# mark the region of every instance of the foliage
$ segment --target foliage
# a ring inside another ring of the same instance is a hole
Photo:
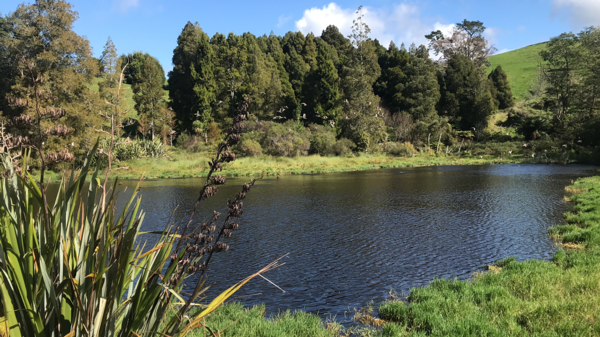
[[[514,101],[511,89],[508,82],[506,74],[503,70],[501,66],[497,66],[487,77],[492,80],[493,86],[493,90],[492,95],[494,99],[498,101],[498,109],[504,109],[512,107],[514,105]]]
[[[496,109],[495,103],[491,91],[492,85],[485,74],[483,68],[478,68],[467,57],[460,54],[455,54],[448,62],[445,72],[438,75],[441,91],[441,98],[438,104],[438,111],[449,116],[452,122],[462,130],[473,129],[476,135],[481,136],[481,133],[488,123],[490,117]]]
[[[311,144],[305,129],[297,133],[291,120],[283,124],[272,123],[268,128],[265,133],[264,139],[262,143],[262,147],[265,153],[274,156],[293,157],[307,154]]]
[[[179,35],[173,57],[173,69],[169,73],[169,88],[170,106],[173,110],[178,121],[180,130],[190,131],[194,120],[206,111],[210,116],[216,100],[215,92],[216,84],[214,76],[214,57],[213,50],[209,43],[209,39],[199,26],[188,22]]]
[[[237,149],[239,154],[245,157],[253,157],[260,156],[263,154],[261,144],[256,141],[255,140],[243,137],[240,143],[238,144]]]
[[[38,147],[43,142],[47,152],[60,153],[68,144],[72,155],[82,156],[86,153],[89,143],[87,142],[101,122],[97,113],[100,105],[98,94],[89,90],[87,86],[98,72],[98,63],[92,56],[88,41],[83,37],[76,34],[72,29],[78,14],[65,2],[40,0],[30,5],[21,5],[9,16],[2,19],[1,47],[2,67],[0,101],[3,116],[11,119],[16,117],[39,119],[43,128],[56,131],[57,127],[67,133],[63,136],[44,139],[43,135],[35,135],[31,128],[9,125],[9,131],[16,135],[30,138]],[[51,111],[67,111],[67,114],[59,118],[47,118]],[[31,164],[39,167],[40,163],[32,160]],[[38,111],[45,115],[40,116]]]
[[[144,61],[139,72],[136,77],[137,79],[133,87],[135,107],[139,115],[143,115],[149,123],[149,127],[151,135],[151,140],[155,140],[155,133],[161,133],[165,132],[169,134],[172,126],[174,126],[171,115],[167,109],[163,96],[163,92],[164,74],[157,64],[152,58],[148,57]],[[147,134],[142,134],[143,138]]]
[[[141,78],[142,68],[144,67],[144,63],[148,60],[153,63],[157,69],[158,76],[160,76],[160,83],[165,84],[166,80],[165,73],[163,68],[159,61],[154,57],[147,53],[137,52],[137,51],[132,54],[122,55],[120,57],[121,64],[128,64],[128,66],[124,72],[124,82],[132,86],[139,83],[144,80]]]

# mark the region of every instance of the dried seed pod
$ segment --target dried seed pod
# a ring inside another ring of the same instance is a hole
[[[226,183],[226,178],[220,175],[217,175],[213,177],[213,184],[218,185],[222,185]]]

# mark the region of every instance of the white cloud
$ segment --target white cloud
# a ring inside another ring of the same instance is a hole
[[[427,41],[424,36],[434,30],[441,30],[444,35],[450,35],[454,25],[431,21],[425,22],[420,16],[419,8],[415,6],[403,3],[395,6],[390,10],[368,7],[363,7],[364,20],[371,29],[370,36],[379,40],[382,45],[387,47],[390,41],[394,41],[398,45],[404,42],[407,47],[412,43],[426,45]],[[305,34],[311,32],[319,36],[328,25],[335,25],[345,37],[350,34],[352,22],[356,18],[355,9],[345,9],[332,2],[328,5],[321,8],[316,7],[305,10],[302,18],[295,22],[296,29]]]
[[[498,43],[498,36],[501,32],[500,28],[489,27],[484,31],[483,35],[489,42],[490,44],[495,45]]]
[[[113,10],[114,10],[123,14],[127,12],[131,9],[137,7],[139,4],[140,0],[113,0]]]
[[[600,0],[554,0],[553,7],[553,15],[563,15],[568,13],[569,21],[570,19],[572,26],[581,27],[592,25],[600,25]]]
[[[292,18],[291,16],[287,16],[281,15],[278,19],[277,28],[281,28]]]

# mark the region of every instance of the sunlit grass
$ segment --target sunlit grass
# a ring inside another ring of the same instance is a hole
[[[524,159],[520,156],[505,157],[501,162],[497,156],[469,156],[465,157],[457,156],[431,156],[419,155],[407,158],[382,155],[359,155],[351,157],[324,157],[316,155],[293,158],[264,156],[258,157],[245,157],[224,165],[223,175],[231,176],[305,174],[309,174],[394,168],[443,165],[470,165],[500,163],[522,163]],[[155,158],[137,159],[118,163],[112,175],[130,179],[139,178],[142,173],[149,178],[203,177],[208,173],[208,166],[209,154],[203,153],[191,153],[179,151],[175,151],[166,158]]]
[[[506,74],[513,94],[517,101],[524,100],[527,92],[529,91],[531,82],[536,78],[537,70],[542,60],[539,54],[546,47],[546,43],[540,43],[489,57],[489,61],[491,65],[488,69],[488,73],[500,65]]]

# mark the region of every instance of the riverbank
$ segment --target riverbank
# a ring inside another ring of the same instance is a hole
[[[575,203],[573,212],[565,214],[566,224],[553,227],[549,230],[549,234],[559,247],[552,261],[533,260],[520,262],[507,258],[490,267],[487,272],[477,273],[468,281],[435,280],[427,287],[411,289],[410,295],[405,299],[386,302],[379,306],[379,317],[386,322],[382,332],[383,336],[508,336],[512,335],[525,336],[600,336],[600,176],[577,179],[574,185],[566,187],[566,191],[571,194],[568,199]]]
[[[221,330],[241,317],[238,321],[224,332],[222,336],[474,336],[591,336],[600,335],[600,177],[578,179],[574,184],[566,187],[566,201],[575,203],[573,210],[565,215],[565,222],[550,229],[548,234],[559,247],[551,261],[532,260],[519,263],[510,257],[488,267],[486,271],[477,272],[467,281],[433,280],[429,286],[412,289],[408,298],[397,298],[378,305],[378,318],[376,311],[361,310],[356,318],[365,325],[342,330],[338,324],[323,324],[315,317],[302,312],[294,314],[286,314],[267,319],[263,318],[264,306],[245,308],[238,304],[225,306],[207,320],[207,325]],[[198,329],[195,336],[204,336]]]
[[[265,156],[255,157],[242,157],[233,162],[224,164],[222,174],[226,176],[249,176],[299,174],[313,174],[407,167],[450,165],[473,165],[492,164],[529,163],[534,162],[529,158],[524,158],[520,155],[504,157],[501,161],[497,156],[432,156],[418,155],[414,157],[397,157],[382,155],[366,155],[362,154],[351,157],[324,157],[316,155],[290,158]],[[208,162],[212,158],[207,154],[198,154],[186,152],[175,152],[170,154],[168,158],[153,158],[137,159],[116,163],[110,177],[124,179],[139,179],[142,174],[148,178],[180,178],[205,177],[208,172]]]

